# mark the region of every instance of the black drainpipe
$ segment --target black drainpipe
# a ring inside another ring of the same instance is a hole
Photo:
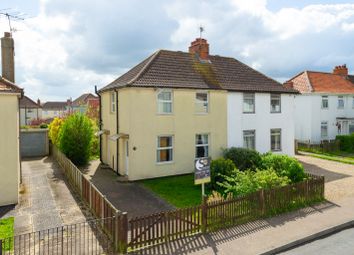
[[[118,90],[116,90],[116,132],[118,136],[119,134],[119,117],[118,110],[119,112],[118,101],[119,103],[118,98]],[[117,164],[117,174],[119,174],[119,139],[118,137],[116,144],[117,142],[117,156],[116,154],[117,158],[116,157]]]
[[[99,129],[101,132],[102,128],[102,109],[101,109],[102,107],[101,96],[98,92],[97,90],[97,86],[95,84],[95,92],[96,94],[99,98]],[[100,162],[103,163],[102,158],[102,143],[101,134],[99,137],[100,154]]]

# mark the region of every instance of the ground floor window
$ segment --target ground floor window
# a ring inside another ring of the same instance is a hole
[[[197,158],[208,157],[209,155],[209,135],[207,134],[197,134],[196,137],[196,153],[195,157]]]
[[[255,147],[255,130],[244,130],[243,133],[243,146],[244,148],[253,149],[254,151]]]
[[[173,161],[173,137],[171,136],[159,136],[157,140],[157,162],[160,163],[165,162],[169,162]]]
[[[326,121],[322,121],[321,124],[321,138],[323,139],[328,137],[328,122]]]
[[[281,129],[271,129],[271,150],[274,151],[280,151],[281,149]]]
[[[354,133],[354,122],[352,121],[350,121],[349,124],[349,134],[350,134]]]

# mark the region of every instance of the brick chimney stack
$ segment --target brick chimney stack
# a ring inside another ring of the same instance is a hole
[[[335,68],[333,70],[333,74],[341,75],[343,76],[347,76],[348,74],[348,67],[347,69],[346,64],[345,64],[341,66],[335,66]]]
[[[10,32],[5,32],[4,35],[5,36],[1,38],[1,46],[2,66],[2,77],[14,83],[15,81],[15,77],[14,56],[14,41]]]
[[[200,59],[204,60],[208,60],[209,58],[209,44],[208,44],[206,39],[198,38],[192,42],[190,47],[189,48],[189,53],[197,54]]]

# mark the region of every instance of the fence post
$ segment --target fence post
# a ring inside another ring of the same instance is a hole
[[[260,212],[262,216],[265,214],[265,203],[264,194],[264,190],[262,189],[260,190],[259,191],[259,206]]]
[[[91,183],[87,183],[89,184],[88,186],[85,178],[85,185],[86,187],[89,186],[89,204],[91,211],[92,209],[92,190],[91,192],[92,187]]]
[[[101,217],[102,219],[106,217],[104,217],[105,211],[105,202],[106,196],[104,195],[102,196],[101,197]]]
[[[202,219],[201,220],[202,224],[201,229],[202,229],[202,233],[206,233],[207,231],[207,226],[208,222],[207,221],[208,209],[207,196],[203,196],[202,203],[202,208],[201,206],[202,212],[202,216],[201,214]]]
[[[3,240],[0,239],[0,255],[4,254],[3,253],[3,244],[2,246]]]
[[[116,226],[117,231],[118,229],[117,235],[118,233],[116,245],[118,253],[122,254],[126,254],[127,253],[128,243],[128,217],[126,212],[124,212],[118,216],[116,223],[119,226]]]

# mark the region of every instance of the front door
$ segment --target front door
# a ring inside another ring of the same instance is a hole
[[[125,143],[125,175],[127,175],[128,177],[129,167],[129,140],[126,140]]]

